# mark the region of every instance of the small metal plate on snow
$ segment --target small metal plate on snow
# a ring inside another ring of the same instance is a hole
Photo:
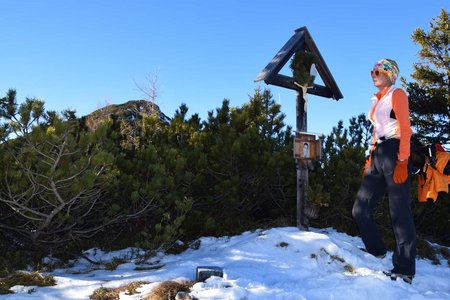
[[[200,282],[204,281],[212,276],[223,277],[223,269],[219,267],[215,266],[198,266],[196,270],[196,281]]]

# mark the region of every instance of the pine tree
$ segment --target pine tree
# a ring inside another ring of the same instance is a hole
[[[337,126],[333,127],[332,132],[324,139],[322,160],[316,164],[314,172],[311,172],[309,181],[310,189],[311,201],[323,207],[319,215],[319,219],[310,221],[313,226],[317,226],[326,227],[331,226],[339,230],[353,234],[357,233],[354,220],[351,215],[352,208],[355,196],[361,183],[362,176],[361,176],[365,158],[365,152],[371,137],[371,125],[363,113],[357,117],[353,117],[349,120],[350,126],[344,129],[343,121],[339,121]]]
[[[0,151],[0,237],[4,237],[10,250],[22,249],[30,252],[37,258],[42,255],[62,253],[82,241],[94,244],[93,237],[99,234],[107,236],[109,231],[104,229],[119,224],[122,230],[124,223],[129,222],[156,209],[152,197],[136,198],[114,197],[115,187],[121,187],[122,183],[118,179],[118,174],[122,174],[118,167],[119,159],[126,160],[125,152],[121,152],[113,137],[120,134],[109,131],[110,123],[106,122],[93,131],[85,131],[76,117],[74,111],[66,111],[61,114],[45,110],[43,101],[36,99],[26,99],[25,103],[17,104],[15,90],[10,90],[5,98],[0,98],[0,121],[2,125]],[[118,232],[114,231],[109,236],[111,240],[117,237]]]
[[[258,226],[264,221],[279,219],[290,220],[295,210],[295,167],[292,155],[292,135],[291,128],[284,125],[284,117],[269,91],[257,89],[249,101],[240,107],[230,107],[228,100],[224,100],[221,106],[214,111],[209,112],[207,120],[203,122],[199,130],[190,134],[189,144],[193,148],[183,156],[189,153],[188,163],[194,176],[189,193],[194,201],[193,210],[186,226],[192,234],[201,230],[206,234],[216,234],[220,235],[234,233]],[[194,128],[198,128],[197,122],[188,121]]]
[[[426,32],[422,29],[417,29],[413,32],[412,37],[413,41],[421,46],[421,50],[418,53],[420,62],[413,64],[414,72],[410,75],[416,82],[407,82],[403,77],[402,80],[409,94],[411,117],[412,124],[416,132],[419,139],[434,143],[448,144],[450,141],[450,55],[449,51],[450,33],[450,21],[448,12],[442,9],[440,14],[437,18],[433,18],[430,24],[430,31]]]

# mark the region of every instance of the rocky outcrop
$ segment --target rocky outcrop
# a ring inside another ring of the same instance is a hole
[[[96,130],[99,125],[105,121],[110,120],[113,115],[118,121],[127,123],[132,126],[134,125],[137,120],[141,120],[144,115],[151,115],[156,113],[163,122],[169,122],[170,120],[165,114],[160,111],[159,106],[149,101],[143,100],[131,100],[123,104],[115,105],[109,105],[103,108],[97,110],[85,117],[85,125],[91,130]]]
[[[171,120],[163,113],[162,113],[157,105],[151,102],[144,100],[132,100],[123,104],[117,105],[110,105],[93,112],[87,116],[83,117],[85,126],[90,130],[95,131],[99,126],[101,124],[107,121],[114,119],[114,122],[120,126],[120,132],[122,136],[121,147],[128,150],[136,149],[140,147],[141,139],[142,120],[145,116],[156,114],[162,122],[168,123]]]

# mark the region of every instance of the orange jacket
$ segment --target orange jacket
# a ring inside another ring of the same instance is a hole
[[[426,170],[426,181],[423,175],[419,177],[418,190],[418,198],[419,202],[425,202],[429,199],[432,199],[434,203],[437,199],[439,192],[444,192],[448,193],[449,189],[450,179],[450,175],[443,174],[443,170],[450,160],[450,153],[437,151],[436,156],[437,161],[436,164],[436,169],[428,166]]]

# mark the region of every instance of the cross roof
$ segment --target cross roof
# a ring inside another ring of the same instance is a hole
[[[316,58],[316,68],[325,86],[314,84],[313,88],[308,88],[307,93],[315,95],[330,98],[337,100],[344,98],[342,94],[326,64],[315,43],[306,27],[303,27],[296,29],[294,34],[278,52],[265,68],[261,71],[255,80],[255,82],[263,80],[267,84],[271,84],[295,90],[300,89],[294,83],[294,77],[283,75],[278,73],[295,53],[300,50],[312,53]]]

